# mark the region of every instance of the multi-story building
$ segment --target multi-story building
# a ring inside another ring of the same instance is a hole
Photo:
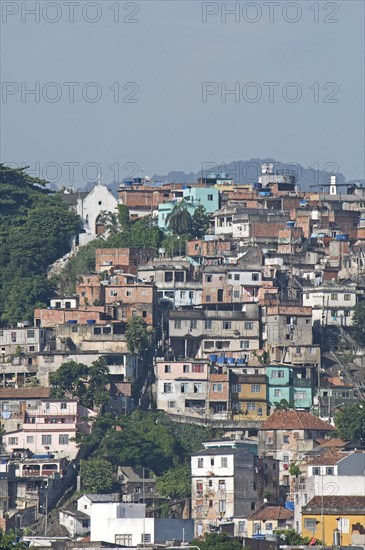
[[[354,308],[357,302],[357,295],[358,293],[356,285],[352,285],[340,286],[335,284],[312,288],[306,288],[303,292],[303,305],[312,308],[312,322],[322,325],[352,326],[352,317]]]
[[[230,404],[234,420],[266,420],[268,413],[267,386],[267,379],[265,375],[253,374],[237,374],[231,371],[230,382]]]
[[[296,462],[301,459],[305,452],[312,450],[317,445],[316,441],[325,437],[329,437],[335,428],[333,426],[308,412],[293,410],[275,410],[273,414],[264,422],[259,432],[259,453],[263,456],[270,456],[280,461],[280,484],[288,487],[290,483],[289,467],[292,462]]]
[[[312,404],[314,378],[312,369],[307,367],[299,368],[295,368],[284,365],[269,365],[266,370],[268,381],[268,401],[271,408],[281,401],[284,400],[296,409],[304,409],[309,410]]]
[[[234,441],[224,440],[220,442],[213,442],[213,446],[204,443],[205,449],[192,454],[191,462],[192,482],[192,517],[195,522],[195,536],[201,536],[206,532],[219,528],[228,520],[235,524],[235,534],[239,535],[239,523],[262,505],[265,498],[275,502],[278,492],[278,466],[276,460],[268,458],[262,459],[248,449],[244,441],[232,440]]]
[[[190,309],[169,311],[169,325],[170,345],[176,358],[198,357],[202,358],[207,357],[211,354],[223,354],[228,357],[249,359],[260,347],[260,323],[259,308],[257,304],[246,304],[239,309],[230,311],[222,310],[194,310]]]
[[[94,412],[82,406],[77,400],[63,399],[43,399],[27,406],[25,411],[21,428],[11,432],[7,432],[3,437],[3,444],[6,451],[11,452],[21,449],[28,449],[35,454],[52,454],[60,457],[74,458],[79,451],[75,439],[78,432],[90,433],[91,427],[86,418],[96,416]]]

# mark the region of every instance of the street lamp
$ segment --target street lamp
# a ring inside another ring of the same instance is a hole
[[[339,522],[339,526],[340,542],[340,546],[342,546],[342,517],[337,517],[335,519]]]

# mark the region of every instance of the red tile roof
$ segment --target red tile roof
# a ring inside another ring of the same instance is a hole
[[[333,431],[335,428],[330,424],[308,412],[292,410],[276,410],[263,424],[262,430],[283,430],[300,429]]]
[[[331,448],[341,448],[345,447],[348,442],[343,440],[339,438],[332,438],[330,439],[318,439],[317,442],[322,448],[326,447]]]
[[[312,458],[306,463],[309,465],[335,465],[342,459],[352,453],[348,452],[342,452],[337,448],[332,448],[318,456]]]
[[[274,520],[285,520],[292,519],[294,514],[293,512],[283,507],[279,506],[268,506],[255,512],[247,518],[250,520],[259,520],[263,521]]]
[[[47,387],[25,387],[21,388],[0,388],[0,399],[30,399],[49,398],[51,391],[51,389]]]

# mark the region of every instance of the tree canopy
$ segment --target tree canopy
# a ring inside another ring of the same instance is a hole
[[[163,413],[135,411],[129,416],[118,418],[107,415],[93,420],[94,427],[91,434],[79,434],[78,441],[85,446],[93,453],[93,457],[109,460],[114,466],[121,465],[135,467],[144,467],[153,471],[156,475],[161,476],[171,468],[188,464],[190,460],[190,454],[200,448],[202,441],[212,438],[212,430],[205,428],[174,423]]]
[[[208,533],[203,540],[198,539],[194,539],[191,543],[192,547],[194,545],[199,547],[202,550],[242,550],[242,544],[236,539],[231,538],[225,533]]]
[[[81,227],[81,220],[61,199],[59,195],[46,189],[46,181],[27,175],[26,168],[16,169],[0,164],[0,300],[1,322],[14,325],[17,321],[32,320],[35,304],[44,305],[53,289],[47,278],[47,269],[49,265],[69,251],[72,238]]]
[[[127,325],[126,331],[125,335],[128,348],[131,353],[136,353],[139,355],[143,355],[144,350],[148,349],[150,342],[149,335],[147,330],[147,326],[143,319],[137,316],[138,317],[133,317],[128,320]]]
[[[355,338],[361,343],[365,343],[365,301],[361,301],[356,304],[354,309],[353,320],[353,330]]]
[[[364,444],[365,442],[365,401],[346,406],[339,410],[335,414],[336,435],[346,441],[358,442]]]
[[[187,207],[186,201],[182,200],[175,205],[170,213],[166,216],[166,222],[167,226],[173,234],[178,235],[190,234],[192,230],[193,226],[193,221]]]
[[[92,363],[91,367],[73,360],[68,361],[62,364],[60,368],[54,373],[50,373],[49,378],[50,384],[52,388],[52,396],[60,398],[69,397],[79,399],[81,404],[90,409],[107,402],[108,398],[108,392],[107,387],[109,376],[109,370],[103,358],[99,358]]]
[[[107,493],[111,491],[113,486],[113,467],[109,461],[95,458],[91,458],[87,460],[81,460],[80,465],[81,485],[83,490],[93,493]]]

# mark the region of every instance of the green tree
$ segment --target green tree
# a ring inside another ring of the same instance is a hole
[[[52,395],[59,398],[69,397],[79,399],[82,404],[87,407],[92,408],[107,402],[108,398],[107,383],[108,385],[109,372],[104,359],[100,358],[92,363],[91,368],[82,363],[71,360],[62,364],[60,368],[54,373],[50,373],[49,378],[50,384],[52,388]]]
[[[242,544],[236,539],[231,538],[225,533],[210,533],[206,535],[204,540],[194,539],[191,543],[191,545],[196,545],[202,550],[242,550]]]
[[[150,341],[148,332],[146,324],[141,317],[131,317],[127,323],[126,333],[125,334],[128,348],[131,353],[136,353],[139,355],[143,355],[144,350],[149,347]]]
[[[167,215],[166,219],[166,223],[168,228],[173,234],[177,235],[190,234],[192,229],[192,218],[187,208],[187,203],[183,200],[174,206],[173,210]]]
[[[190,465],[187,464],[183,465],[178,465],[166,471],[162,476],[157,479],[156,487],[159,494],[173,499],[183,499],[191,496],[191,474]]]
[[[335,413],[335,424],[337,436],[346,441],[357,442],[364,444],[365,442],[365,401],[352,404],[344,407]]]
[[[26,544],[19,542],[19,537],[16,532],[12,530],[5,533],[1,528],[0,531],[0,550],[26,550],[27,547]]]
[[[280,402],[274,402],[275,409],[282,410],[287,410],[294,409],[294,401],[288,401],[285,399],[281,399]]]
[[[292,546],[303,545],[309,545],[310,541],[311,541],[311,537],[302,537],[298,532],[293,529],[277,529],[273,532],[281,538],[281,544],[294,545]]]
[[[210,217],[207,212],[203,205],[199,205],[195,210],[192,216],[192,222],[191,233],[192,237],[200,238],[204,236],[207,232],[210,227]]]
[[[364,300],[357,303],[354,309],[353,320],[353,332],[356,339],[361,343],[365,343],[365,300]]]
[[[46,189],[46,182],[37,178],[33,178],[26,173],[26,169],[13,169],[0,163],[0,301],[1,321],[10,324],[33,317],[33,309],[36,303],[44,303],[51,289],[47,279],[47,267],[69,250],[72,237],[80,230],[81,220],[61,199],[59,195]]]
[[[90,458],[87,460],[81,460],[80,465],[81,485],[83,490],[93,493],[107,493],[111,491],[113,486],[113,466],[109,461],[96,458]]]

